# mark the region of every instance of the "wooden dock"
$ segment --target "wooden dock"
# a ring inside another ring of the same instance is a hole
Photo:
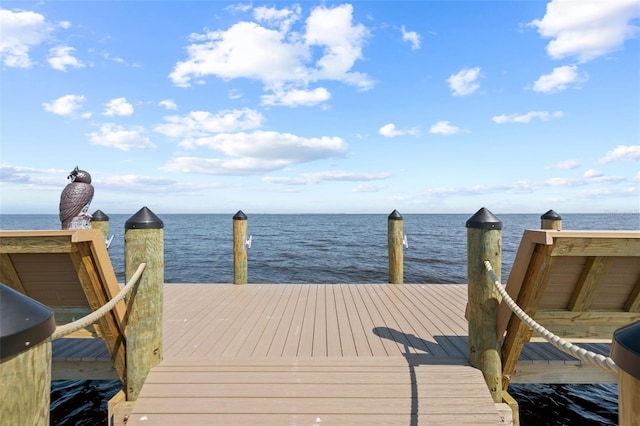
[[[164,360],[151,370],[129,417],[128,425],[145,424],[403,424],[504,424],[500,412],[491,398],[481,372],[467,364],[467,326],[463,316],[466,300],[466,285],[430,285],[256,284],[240,286],[221,284],[165,284],[164,337]]]
[[[509,424],[510,412],[493,403],[480,371],[468,365],[468,325],[464,316],[467,300],[467,284],[414,284],[408,285],[364,284],[164,284],[163,361],[150,372],[126,424],[441,424]],[[616,383],[615,376],[572,358],[543,341],[535,340],[525,345],[511,383]],[[117,379],[108,351],[100,339],[86,346],[87,339],[60,339],[53,344],[53,379]],[[584,342],[583,347],[608,356],[611,344]]]

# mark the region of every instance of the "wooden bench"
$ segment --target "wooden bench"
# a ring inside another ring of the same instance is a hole
[[[614,331],[627,324],[640,320],[640,231],[589,231],[525,230],[506,286],[508,293],[526,313],[551,332],[568,340],[610,342]],[[531,345],[532,330],[517,317],[505,304],[501,303],[498,309],[497,328],[498,336],[503,336],[501,351],[503,382],[503,389],[506,390],[514,374],[525,344]]]
[[[95,229],[32,231],[0,231],[0,281],[14,289],[53,309],[57,325],[72,322],[96,310],[117,295],[120,289],[107,250],[102,233]],[[118,378],[125,384],[126,377],[125,346],[125,323],[126,303],[121,302],[94,325],[53,342],[53,364],[52,379],[109,379]]]

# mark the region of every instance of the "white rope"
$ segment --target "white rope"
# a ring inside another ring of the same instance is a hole
[[[496,288],[502,297],[503,302],[527,325],[555,347],[579,360],[594,366],[616,374],[618,371],[618,367],[614,361],[609,357],[589,351],[571,343],[554,334],[539,324],[522,310],[513,300],[506,291],[497,278],[490,262],[485,260],[484,264]]]
[[[146,263],[141,263],[127,284],[121,289],[117,295],[104,305],[95,311],[73,322],[57,327],[51,337],[52,341],[68,335],[95,323],[115,307],[119,302],[123,300],[139,280],[146,266]]]

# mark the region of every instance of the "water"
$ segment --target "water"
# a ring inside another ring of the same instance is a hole
[[[290,215],[248,214],[248,234],[252,235],[252,244],[248,256],[248,283],[384,283],[388,282],[387,215]],[[205,282],[228,283],[233,281],[232,214],[226,215],[159,215],[164,223],[165,253],[165,283]],[[404,252],[404,283],[466,283],[466,221],[472,214],[409,214],[403,216],[403,226],[409,246]],[[521,424],[526,425],[597,425],[617,424],[617,385],[513,385],[508,389],[521,406]],[[90,425],[103,422],[106,414],[106,401],[121,388],[119,382],[75,381],[57,381],[53,383],[51,421],[55,425]],[[540,228],[540,214],[497,214],[503,223],[502,242],[502,278],[506,280],[524,229]],[[640,229],[640,214],[562,214],[564,229]],[[0,215],[0,229],[59,229],[59,223],[56,215]],[[114,239],[109,251],[119,281],[124,282],[124,223],[131,215],[110,215],[110,231]]]

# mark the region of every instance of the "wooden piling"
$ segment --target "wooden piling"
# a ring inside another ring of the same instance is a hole
[[[50,426],[50,407],[52,344],[49,339],[22,353],[1,362],[0,367],[0,377],[2,385],[0,389],[0,417],[2,424],[15,425]]]
[[[640,426],[640,320],[621,328],[614,332],[611,350],[611,357],[618,366],[618,412],[619,418],[617,423],[621,426]]]
[[[49,426],[50,416],[50,396],[52,357],[52,345],[50,337],[56,327],[53,312],[49,308],[1,283],[0,286],[0,323],[2,323],[0,338],[0,423],[4,425],[22,425]]]
[[[234,266],[234,284],[247,284],[248,280],[248,267],[246,242],[247,234],[247,217],[240,209],[233,217],[233,244]]]
[[[482,208],[466,222],[467,232],[468,280],[468,299],[467,312],[469,343],[469,356],[471,365],[481,370],[493,399],[497,403],[502,402],[502,372],[500,340],[497,335],[497,313],[500,297],[483,263],[486,259],[490,261],[498,279],[501,275],[501,250],[502,222],[486,208]]]
[[[562,220],[561,216],[557,214],[554,210],[550,210],[541,216],[541,229],[547,229],[562,230]]]
[[[105,239],[109,237],[109,217],[104,213],[100,210],[98,210],[92,214],[91,225],[93,229],[99,229],[102,233],[102,234]]]
[[[127,282],[142,262],[146,263],[146,267],[137,287],[132,292],[128,299],[128,312],[126,358],[127,374],[125,386],[127,401],[135,401],[150,369],[159,364],[162,358],[163,296],[164,274],[164,255],[163,222],[146,207],[144,207],[125,223],[125,276]]]
[[[389,283],[396,284],[403,284],[403,218],[397,210],[394,210],[388,217],[388,247],[389,269]]]

